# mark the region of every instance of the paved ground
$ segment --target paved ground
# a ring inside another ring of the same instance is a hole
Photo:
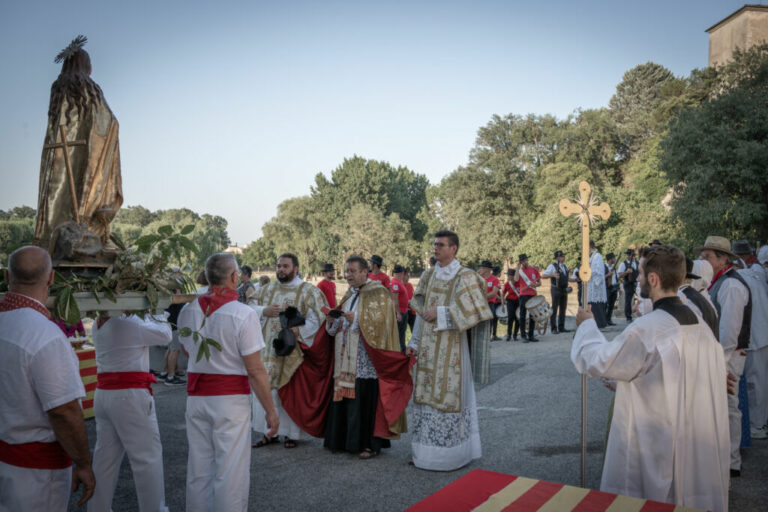
[[[492,343],[492,383],[477,390],[483,457],[463,469],[449,473],[422,471],[407,465],[410,455],[410,437],[406,435],[376,459],[363,461],[352,455],[331,453],[323,449],[320,440],[303,441],[296,449],[288,450],[277,444],[252,451],[250,509],[262,511],[401,511],[473,469],[479,468],[574,485],[580,483],[580,379],[569,359],[572,335],[544,336],[539,343]],[[184,509],[187,446],[184,417],[185,389],[155,385],[155,395],[164,451],[167,504],[173,512]],[[768,441],[755,441],[753,448],[744,451],[743,477],[734,480],[730,503],[732,511],[765,511],[768,485]],[[599,488],[607,408],[612,394],[596,379],[589,379],[589,417],[588,488]],[[129,464],[124,460],[113,506],[114,512],[138,510]],[[91,444],[95,442],[94,421],[88,421],[88,428]],[[605,333],[610,339],[620,331],[617,327]]]

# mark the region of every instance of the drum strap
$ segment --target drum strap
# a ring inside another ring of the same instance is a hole
[[[525,272],[523,268],[521,268],[519,272],[522,278],[525,282],[527,286],[535,292],[535,288],[534,288],[530,279]]]

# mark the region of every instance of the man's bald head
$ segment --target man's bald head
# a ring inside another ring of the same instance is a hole
[[[16,250],[10,255],[8,271],[8,283],[11,290],[15,286],[27,287],[42,286],[47,286],[52,268],[52,264],[50,256],[44,249],[34,246],[26,246]]]

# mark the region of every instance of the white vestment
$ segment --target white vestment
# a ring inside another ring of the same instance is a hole
[[[309,437],[290,417],[283,407],[277,389],[271,390],[272,399],[279,417],[279,427],[276,435],[281,435],[293,440],[298,440]],[[320,323],[314,311],[310,308],[305,319],[305,325],[299,327],[300,337],[299,341],[308,346],[312,346],[315,335],[320,327]],[[266,412],[258,400],[254,399],[252,403],[253,410],[252,419],[252,430],[264,434],[268,431],[266,420]],[[264,307],[251,302],[249,306],[259,313],[262,328],[266,322],[266,318],[262,314]],[[303,281],[296,276],[288,286],[298,288]],[[264,340],[270,344],[273,340]]]
[[[763,268],[756,263],[749,268],[737,271],[747,284],[750,290],[752,301],[752,306],[750,340],[745,367],[749,400],[749,411],[751,427],[760,428],[768,422],[768,283],[764,280],[765,273]]]
[[[12,445],[36,442],[49,443],[57,439],[45,412],[85,396],[85,390],[80,378],[78,361],[74,351],[61,329],[41,313],[30,308],[21,308],[0,313],[0,440]],[[63,469],[32,469],[0,462],[0,512],[35,511],[66,511],[70,493],[71,467]]]
[[[422,469],[441,471],[451,471],[461,468],[473,460],[481,457],[482,453],[477,412],[476,397],[473,381],[468,342],[466,332],[461,332],[461,411],[456,413],[444,412],[424,404],[420,404],[411,400],[412,411],[411,418],[413,435],[412,440],[413,461],[415,466]],[[460,263],[455,259],[445,267],[436,264],[436,277],[447,281],[453,278],[461,267]],[[439,306],[435,329],[442,330],[453,328],[449,311],[451,306]],[[417,316],[414,324],[413,333],[408,346],[418,350],[421,330],[422,318]]]
[[[612,341],[608,343],[591,318],[582,323],[577,330],[570,357],[579,372],[594,377],[603,377],[617,381],[615,405],[606,452],[601,485],[602,491],[715,511],[727,511],[729,468],[728,416],[725,383],[726,376],[723,351],[706,324],[681,325],[670,313],[657,309],[637,319]]]
[[[162,449],[153,396],[147,389],[138,388],[109,390],[96,388],[94,400],[94,411],[96,423],[96,443],[93,456],[93,470],[99,481],[94,493],[87,505],[88,512],[110,511],[123,457],[127,454],[131,467],[136,488],[139,510],[143,512],[163,512],[168,510],[165,504]],[[167,322],[122,315],[109,320],[93,332],[98,373],[123,372],[149,372],[149,346],[166,345],[172,338],[171,326]]]
[[[251,394],[233,394],[213,396],[187,396],[186,423],[189,449],[188,456],[186,498],[186,511],[224,511],[245,512],[248,507],[251,450],[249,430],[251,410]],[[228,302],[209,315],[201,329],[204,314],[197,299],[184,307],[179,315],[178,324],[179,329],[186,327],[200,331],[201,335],[216,340],[222,347],[222,351],[210,348],[210,361],[204,357],[196,362],[197,344],[191,336],[181,338],[182,345],[189,355],[188,378],[193,374],[247,375],[242,357],[256,353],[264,347],[258,314],[251,308],[237,301]]]
[[[605,265],[602,257],[600,253],[596,251],[590,256],[590,261],[591,277],[588,283],[588,302],[590,303],[607,302],[607,295],[605,279]]]

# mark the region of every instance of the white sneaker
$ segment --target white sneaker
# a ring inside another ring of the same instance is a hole
[[[768,438],[768,428],[765,426],[758,428],[751,428],[750,430],[751,438],[754,439],[764,439]]]

